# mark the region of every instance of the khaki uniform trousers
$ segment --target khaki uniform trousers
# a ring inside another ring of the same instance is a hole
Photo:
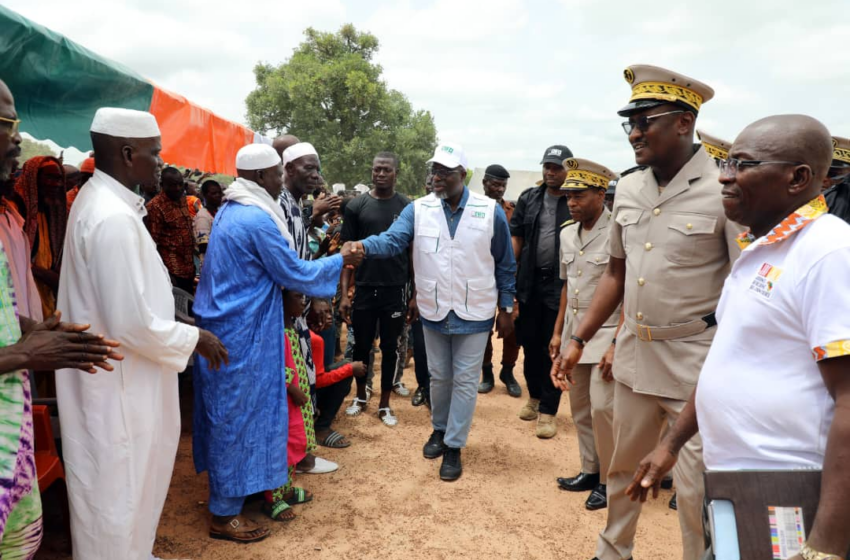
[[[643,505],[639,501],[633,502],[624,492],[632,480],[640,461],[656,447],[663,429],[670,422],[675,422],[685,405],[685,401],[637,393],[628,386],[615,381],[614,398],[614,451],[608,475],[608,518],[606,527],[600,535],[596,556],[601,560],[623,560],[631,558],[638,519]],[[677,492],[678,511],[683,541],[683,560],[701,560],[705,549],[702,516],[704,494],[702,448],[701,440],[698,434],[682,448],[673,471]]]
[[[578,364],[572,373],[575,383],[568,393],[573,421],[576,427],[581,461],[581,472],[589,474],[599,473],[601,483],[606,484],[607,474],[614,448],[613,427],[614,381],[607,383],[602,380],[600,368],[593,364]]]

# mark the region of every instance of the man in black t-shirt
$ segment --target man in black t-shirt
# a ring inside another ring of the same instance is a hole
[[[384,424],[391,427],[396,425],[398,421],[389,404],[398,359],[398,339],[404,328],[408,309],[408,283],[410,279],[409,254],[404,253],[396,258],[365,261],[353,272],[345,269],[342,274],[340,312],[354,330],[354,361],[368,362],[375,334],[379,334],[381,354],[381,393],[378,416]],[[394,192],[399,164],[396,154],[381,152],[373,159],[372,178],[374,189],[357,197],[346,205],[341,236],[343,241],[358,241],[387,230],[410,202],[404,195]],[[349,416],[357,416],[367,407],[366,378],[357,378],[357,395],[346,412]],[[353,275],[355,283],[355,292],[353,304],[348,297],[348,289]]]

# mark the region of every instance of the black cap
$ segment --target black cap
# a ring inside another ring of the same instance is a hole
[[[547,148],[540,163],[542,164],[549,163],[555,163],[560,166],[563,166],[563,162],[565,159],[573,157],[573,155],[569,148],[563,145],[554,145]]]
[[[496,164],[492,164],[485,169],[485,176],[490,176],[497,179],[508,179],[510,176],[507,170],[503,166]]]

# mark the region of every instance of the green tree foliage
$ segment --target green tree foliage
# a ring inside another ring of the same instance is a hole
[[[38,156],[52,156],[57,157],[57,154],[46,144],[23,137],[21,145],[21,155],[19,158],[21,165],[29,159]]]
[[[326,33],[307,28],[305,38],[290,59],[278,67],[258,62],[254,70],[257,86],[246,99],[248,123],[256,131],[292,134],[313,144],[320,154],[323,175],[329,184],[343,182],[349,188],[358,183],[370,184],[371,178],[371,163],[374,155],[381,151],[394,151],[400,158],[399,190],[406,193],[420,193],[424,184],[427,162],[436,146],[436,130],[432,116],[428,111],[414,110],[404,94],[388,88],[382,77],[382,66],[371,62],[379,47],[378,39],[369,33],[359,32],[350,23],[335,33]]]

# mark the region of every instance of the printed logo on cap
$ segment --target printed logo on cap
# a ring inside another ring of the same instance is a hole
[[[554,148],[551,148],[548,153],[547,156],[555,155],[556,156],[561,156],[562,154],[562,150]]]
[[[450,154],[453,154],[454,150],[452,147],[448,146],[443,146],[441,149],[441,151],[446,152]]]

